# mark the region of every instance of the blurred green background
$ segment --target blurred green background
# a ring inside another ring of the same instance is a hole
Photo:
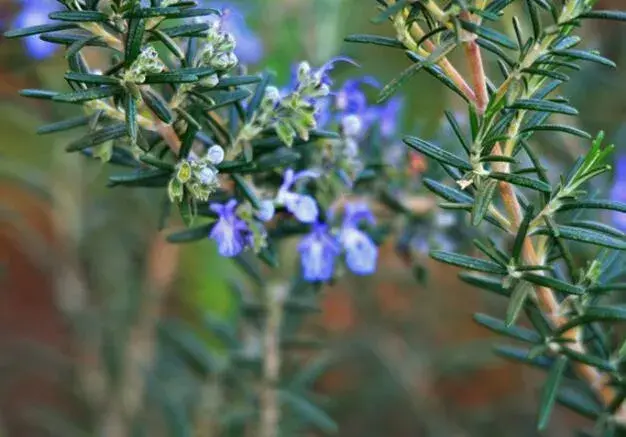
[[[19,88],[62,89],[65,64],[62,53],[37,63],[25,56],[20,42],[2,40],[0,47],[0,309],[0,436],[80,435],[79,424],[87,419],[70,381],[82,380],[86,387],[98,387],[108,381],[93,381],[101,350],[114,350],[123,363],[127,348],[106,344],[126,338],[129,326],[136,317],[179,318],[196,327],[198,313],[230,325],[236,323],[238,298],[229,284],[237,268],[217,256],[210,241],[176,248],[163,242],[156,217],[164,198],[148,190],[106,189],[107,168],[62,150],[69,136],[36,136],[36,126],[59,119],[73,110],[18,97]],[[428,284],[420,286],[390,243],[382,248],[380,272],[372,279],[347,278],[323,290],[322,312],[306,320],[301,329],[328,343],[321,352],[299,352],[302,363],[331,358],[332,365],[314,385],[327,411],[339,423],[339,435],[349,437],[486,436],[536,436],[534,418],[543,374],[498,360],[489,353],[493,338],[470,321],[473,311],[502,314],[506,304],[458,282],[452,269],[424,261],[430,270]],[[276,71],[280,81],[287,82],[293,62],[304,59],[318,65],[338,54],[347,54],[361,63],[361,70],[341,67],[338,79],[361,74],[375,75],[384,84],[408,65],[402,52],[341,42],[350,33],[389,34],[389,28],[369,23],[376,10],[374,0],[251,0],[235,3],[245,11],[250,25],[264,41],[265,66]],[[582,113],[577,123],[592,133],[602,128],[623,153],[626,133],[622,128],[626,111],[626,70],[615,71],[587,65],[565,89]],[[406,104],[402,122],[406,133],[434,134],[439,128],[444,109],[462,110],[461,102],[427,76],[419,76],[402,90]],[[581,29],[588,46],[626,66],[626,31],[605,23]],[[551,135],[538,144],[554,161],[567,164],[589,145],[582,141]],[[559,408],[546,435],[563,437],[579,426],[589,424]],[[144,294],[157,294],[166,302],[156,314],[143,313],[138,303]],[[0,22],[6,30],[20,6],[19,2],[0,0]],[[220,343],[198,324],[198,337],[219,356]],[[167,386],[174,403],[178,392],[186,391],[183,380],[172,379]],[[624,7],[619,0],[599,2],[606,8]],[[64,411],[65,422],[45,411]],[[146,409],[145,421],[161,421]],[[157,426],[150,435],[169,435]],[[322,434],[313,427],[307,435]],[[464,69],[462,58],[452,58]],[[115,358],[110,360],[115,375]]]

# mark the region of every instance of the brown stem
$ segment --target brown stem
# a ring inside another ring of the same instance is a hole
[[[268,309],[263,335],[263,378],[260,395],[260,414],[259,437],[277,437],[279,433],[280,407],[277,386],[279,381],[281,361],[280,346],[280,332],[282,324],[283,310],[283,303],[287,296],[287,287],[283,284],[275,284],[268,287],[267,305]]]
[[[617,395],[615,390],[609,385],[610,379],[609,375],[600,371],[594,367],[578,362],[573,362],[573,367],[578,376],[586,382],[605,406],[611,405]],[[482,114],[488,102],[485,98],[486,94],[486,78],[480,53],[480,49],[474,41],[468,41],[466,51],[477,98],[475,104],[478,115]],[[561,327],[569,321],[553,291],[549,288],[543,287],[536,287],[536,297],[538,306],[556,328]],[[499,182],[499,190],[513,229],[518,229],[523,217],[523,213],[514,189],[509,183]],[[543,265],[545,261],[544,256],[538,253],[531,239],[527,237],[524,243],[522,251],[524,260],[528,265]],[[585,347],[582,341],[579,328],[573,328],[564,333],[563,337],[572,342],[562,345],[580,353],[585,353]],[[623,403],[615,416],[621,422],[626,422],[626,410]],[[495,144],[493,151],[494,155],[505,155],[500,145]]]
[[[147,270],[147,277],[141,300],[136,322],[132,328],[124,350],[122,362],[124,367],[120,382],[117,389],[110,398],[102,418],[100,435],[104,437],[119,437],[130,436],[132,432],[132,420],[141,410],[145,393],[147,375],[153,364],[156,351],[156,327],[161,317],[166,296],[178,265],[178,246],[167,243],[163,234],[158,233],[150,249]]]

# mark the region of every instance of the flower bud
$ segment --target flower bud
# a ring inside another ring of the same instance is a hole
[[[184,184],[185,183],[189,181],[192,175],[192,171],[190,163],[186,161],[184,161],[179,164],[177,173],[176,174],[176,178],[179,182]]]
[[[344,117],[341,122],[343,132],[346,137],[354,137],[358,136],[361,132],[363,128],[363,124],[361,118],[355,114],[351,114]]]
[[[214,169],[208,166],[206,166],[199,171],[196,176],[200,183],[204,186],[214,186],[217,182],[217,170]]]
[[[219,81],[219,78],[217,74],[212,74],[210,75],[205,77],[200,80],[200,84],[207,87],[212,88],[218,85]]]
[[[309,63],[305,61],[304,61],[299,64],[297,72],[297,78],[299,82],[303,82],[308,81],[311,72],[311,68]]]
[[[224,159],[225,155],[224,149],[219,145],[213,145],[208,149],[206,157],[211,164],[217,165],[221,163]]]

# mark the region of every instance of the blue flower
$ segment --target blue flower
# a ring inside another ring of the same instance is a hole
[[[398,119],[400,118],[400,112],[404,103],[402,97],[394,97],[387,102],[387,104],[377,109],[377,118],[380,128],[381,135],[385,138],[393,137],[397,132]]]
[[[626,202],[626,155],[620,155],[615,162],[615,173],[614,184],[611,191],[611,199],[620,202]],[[626,214],[618,211],[613,211],[612,214],[613,222],[621,229],[626,231]]]
[[[376,107],[368,105],[367,98],[362,88],[362,85],[367,85],[378,88],[379,84],[374,78],[367,76],[359,79],[349,79],[343,85],[334,95],[334,106],[338,113],[338,117],[344,136],[356,138],[361,137],[369,128],[379,115]]]
[[[52,0],[22,0],[23,7],[16,17],[13,26],[17,28],[27,27],[49,23],[51,21],[48,17],[48,14],[58,9],[58,3]],[[57,45],[47,42],[41,40],[37,34],[23,39],[25,45],[28,53],[31,57],[37,60],[42,60],[52,55],[57,50]]]
[[[345,263],[351,271],[358,275],[366,275],[374,273],[376,269],[378,254],[378,248],[368,235],[358,228],[359,224],[364,221],[371,224],[375,224],[375,218],[366,203],[362,202],[354,202],[346,204],[343,222],[339,239],[346,253]]]
[[[335,94],[335,106],[338,111],[348,114],[362,114],[367,108],[367,99],[365,94],[361,88],[361,85],[365,84],[377,88],[381,85],[372,77],[367,76],[359,79],[348,79],[343,85]]]
[[[232,257],[238,255],[246,246],[249,241],[250,233],[248,226],[244,221],[237,217],[235,210],[237,203],[236,199],[232,199],[225,204],[214,203],[210,205],[211,210],[218,214],[219,217],[208,236],[217,243],[219,254],[226,257]]]
[[[296,193],[291,191],[291,187],[299,180],[305,178],[314,178],[320,175],[313,171],[303,171],[296,173],[291,169],[288,169],[284,175],[283,183],[278,192],[276,199],[276,203],[280,205],[284,205],[290,213],[292,213],[301,223],[313,223],[317,221],[319,212],[315,199],[308,195]]]
[[[336,257],[341,253],[341,248],[337,241],[328,231],[328,226],[322,223],[318,223],[313,226],[312,232],[306,236],[302,238],[298,246],[298,250],[301,256],[301,263],[304,280],[312,282],[319,281],[327,281],[332,278]]]

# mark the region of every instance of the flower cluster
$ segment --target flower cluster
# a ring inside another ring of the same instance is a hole
[[[165,69],[165,65],[159,57],[158,52],[151,46],[146,46],[141,52],[137,58],[125,72],[123,78],[124,82],[139,84],[144,83],[147,74],[151,74],[163,72]]]
[[[348,180],[354,180],[364,166],[362,159],[361,146],[367,139],[371,132],[376,129],[381,139],[385,144],[385,156],[401,147],[401,152],[405,152],[405,148],[397,139],[397,129],[403,102],[402,97],[394,97],[384,104],[380,105],[369,104],[365,89],[365,86],[377,90],[380,86],[377,80],[368,76],[346,80],[338,90],[332,93],[328,98],[319,102],[316,111],[316,118],[319,127],[324,128],[334,124],[338,125],[341,136],[341,141],[336,142],[328,152],[327,160],[348,175]]]
[[[193,198],[199,201],[207,201],[212,193],[219,187],[218,170],[216,166],[220,164],[224,158],[224,151],[222,147],[218,145],[214,145],[209,148],[205,156],[199,159],[191,155],[185,160],[180,161],[177,165],[175,175],[170,181],[168,187],[168,194],[171,202],[175,203],[179,203],[183,201],[185,187]]]
[[[364,222],[371,225],[375,224],[375,218],[365,202],[355,202],[345,204],[343,223],[336,235],[327,223],[319,222],[315,223],[311,232],[300,241],[298,248],[301,255],[303,278],[308,281],[327,281],[332,278],[337,258],[341,253],[345,253],[345,264],[352,272],[358,275],[368,275],[374,273],[377,264],[378,248],[370,236],[358,227]]]
[[[228,71],[237,65],[239,61],[234,51],[236,46],[236,42],[235,37],[231,33],[224,31],[222,18],[215,18],[209,23],[211,24],[206,37],[205,42],[200,51],[196,62],[196,66],[206,66],[211,67],[219,71]]]

